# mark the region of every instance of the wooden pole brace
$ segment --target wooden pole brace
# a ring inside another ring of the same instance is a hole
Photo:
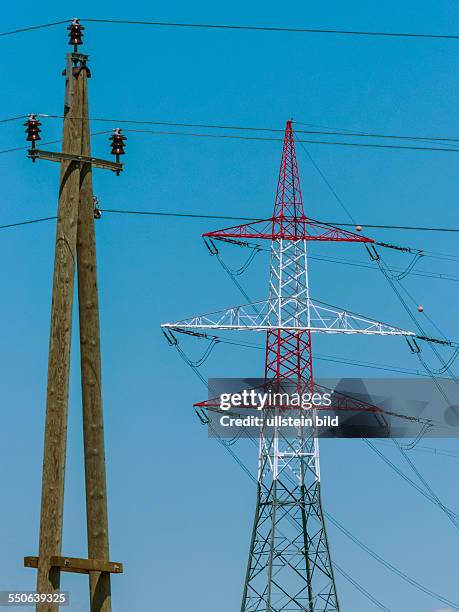
[[[113,562],[91,559],[74,558],[70,557],[52,556],[50,559],[50,566],[58,568],[62,571],[68,572],[88,574],[91,572],[102,572],[116,574],[123,573],[123,564]],[[39,558],[35,556],[26,556],[24,559],[24,567],[33,568],[38,568],[38,562]]]

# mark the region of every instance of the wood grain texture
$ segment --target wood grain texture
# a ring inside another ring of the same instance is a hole
[[[85,162],[82,166],[80,181],[80,194],[77,239],[78,294],[80,335],[81,371],[85,468],[88,557],[109,562],[109,546],[104,435],[102,398],[100,337],[95,234],[93,205],[92,172],[91,164]],[[111,612],[111,596],[110,573],[91,570],[90,575],[90,612]],[[82,151],[83,156],[90,156],[90,139],[88,101],[87,91],[83,96],[82,117],[87,119],[83,122]]]
[[[46,413],[39,546],[39,559],[37,579],[37,591],[49,593],[60,589],[60,570],[50,565],[50,558],[61,553],[67,432],[69,371],[72,322],[78,208],[80,177],[80,163],[72,161],[63,161],[61,165],[58,213],[56,237],[50,335]],[[86,78],[86,71],[81,71],[73,77],[73,89],[69,108],[65,108],[62,149],[64,153],[81,154],[81,127],[82,95]],[[37,604],[39,612],[56,612],[59,606],[55,604]]]

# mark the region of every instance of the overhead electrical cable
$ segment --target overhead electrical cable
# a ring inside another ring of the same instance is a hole
[[[102,207],[101,212],[124,214],[130,214],[179,217],[190,218],[217,219],[223,220],[246,221],[260,221],[263,219],[251,217],[243,217],[223,215],[213,215],[182,213],[170,213],[159,211],[137,211],[122,209],[103,209]],[[380,225],[361,223],[362,227],[381,229],[393,229],[430,231],[449,232],[454,232],[459,233],[459,228],[444,228],[411,226],[385,225]],[[355,227],[354,224],[329,221],[325,222],[319,221],[317,222],[331,225],[347,227]]]
[[[413,461],[407,454],[407,453],[398,440],[394,438],[393,442],[406,462],[421,482],[425,488],[426,492],[430,495],[434,502],[444,513],[453,525],[459,530],[459,518],[457,514],[449,508],[445,506],[428,482],[415,465]]]
[[[315,353],[315,359],[322,361],[362,367],[379,370],[388,371],[415,376],[428,377],[428,374],[411,368],[398,367],[390,365],[364,361],[320,353]],[[187,334],[210,342],[216,339],[221,344],[235,346],[252,349],[265,351],[266,347],[264,345],[243,341],[239,341],[222,336],[211,335],[204,333],[199,333]],[[174,330],[175,332],[184,333],[183,330]]]
[[[345,265],[378,271],[377,267],[371,264],[362,262],[356,260],[342,259],[336,259],[326,256],[308,255],[309,259],[331,263],[339,265]],[[446,273],[435,272],[424,270],[410,270],[409,272],[410,276],[418,276],[428,278],[432,278],[440,280],[459,281],[459,275],[453,275]],[[398,273],[403,273],[404,269],[392,266],[390,268],[391,272]]]
[[[394,32],[374,31],[350,30],[323,28],[305,28],[250,25],[218,24],[178,22],[150,21],[111,19],[102,19],[86,18],[82,17],[80,21],[99,23],[112,23],[132,25],[170,27],[196,28],[203,29],[217,29],[247,31],[290,33],[302,34],[303,33],[363,36],[413,38],[442,39],[459,39],[459,35],[449,34],[421,33],[413,32]]]
[[[81,17],[80,21],[89,23],[146,26],[173,28],[184,28],[218,30],[226,30],[297,34],[323,34],[345,36],[352,36],[398,38],[413,38],[439,40],[458,40],[459,36],[454,34],[409,32],[372,31],[329,28],[308,28],[256,25],[221,24],[209,23],[199,23],[164,21],[115,19],[107,18],[89,18]],[[20,28],[0,33],[0,37],[8,36],[40,29],[52,27],[70,22],[71,18],[63,20]]]
[[[19,151],[29,150],[31,146],[25,146],[17,147],[13,148],[0,150],[0,154],[4,154]],[[113,133],[109,130],[102,130],[104,131],[93,132],[89,135],[94,136],[106,134],[110,134]],[[41,143],[41,146],[46,145],[59,143],[63,140],[61,138],[56,140],[44,142]]]
[[[0,119],[0,123],[6,123],[11,122],[25,118],[28,115],[21,115],[17,116],[8,118]]]
[[[417,452],[423,452],[431,454],[453,458],[459,458],[459,451],[454,451],[446,449],[442,449],[434,447],[426,446],[419,446],[414,449]],[[373,442],[377,446],[384,446],[392,448],[394,447],[391,443],[378,440]]]
[[[195,123],[185,122],[160,121],[151,119],[137,119],[94,117],[89,118],[81,117],[82,120],[86,120],[92,122],[125,123],[130,124],[196,128],[205,129],[231,130],[236,131],[267,132],[283,134],[285,129],[267,127],[245,126],[229,124]],[[371,138],[394,139],[422,141],[430,142],[435,141],[452,143],[456,142],[459,143],[459,138],[442,136],[431,136],[388,134],[377,133],[358,131],[349,131],[337,130],[337,128],[327,128],[327,130],[309,130],[295,129],[295,134],[309,134],[326,135],[349,136]],[[45,119],[49,118],[54,119],[64,119],[64,115],[37,113],[36,116]],[[314,124],[308,124],[309,126],[314,127]],[[26,115],[22,116],[17,118],[22,118]]]
[[[295,141],[301,143],[361,148],[370,148],[398,150],[423,151],[459,153],[459,148],[445,147],[436,147],[387,144],[339,141],[302,139]],[[199,133],[195,132],[171,131],[151,130],[129,129],[125,129],[125,133],[136,133],[157,135],[166,135],[190,137],[218,139],[224,139],[250,141],[277,142],[283,142],[282,138],[255,136],[247,136],[232,134]]]
[[[211,219],[236,221],[240,220],[244,221],[259,221],[262,219],[224,215],[213,215],[186,213],[171,213],[159,211],[140,211],[100,208],[101,212],[107,213],[135,215],[140,215],[183,218],[194,219]],[[452,228],[448,229],[431,227],[421,227],[382,225],[377,225],[365,224],[365,227],[371,228],[388,229],[419,230],[436,232],[441,231],[459,232],[459,228]],[[438,259],[447,259],[453,261],[459,260],[459,257],[447,254],[430,253],[425,250],[425,254]],[[11,227],[19,225],[41,221],[41,219],[37,219],[0,226],[0,228]],[[352,224],[344,223],[318,221],[321,223],[338,226],[352,226]],[[325,261],[331,261],[331,258],[321,257]],[[57,217],[49,217],[45,219],[54,219]],[[361,266],[370,267],[362,263]]]
[[[424,257],[448,261],[459,262],[459,256],[423,250],[412,249],[407,247],[400,247],[378,242],[374,244],[385,247],[394,248],[404,253],[409,252],[415,252],[420,254]],[[325,256],[309,255],[310,258],[327,262],[350,265],[375,270],[377,270],[377,266],[356,260],[350,260],[346,258],[337,259],[333,257]],[[270,248],[256,243],[253,244],[244,240],[228,239],[217,237],[216,240],[230,244],[259,251],[271,252]],[[451,280],[459,280],[459,276],[432,272],[423,270],[414,271],[410,270],[409,274],[414,275],[443,278]],[[403,273],[405,275],[407,268],[400,268],[391,266],[390,271]],[[331,225],[330,223],[321,221],[323,225]],[[411,263],[408,267],[412,267]]]
[[[8,36],[40,29],[52,27],[63,24],[68,24],[72,19],[67,19],[58,21],[26,27],[9,31],[3,32],[0,33],[0,37]]]
[[[418,485],[411,479],[388,458],[383,452],[379,450],[371,440],[364,438],[361,440],[378,456],[399,476],[413,488],[416,490],[428,500],[443,511],[453,523],[456,528],[458,527],[457,522],[456,522],[459,517],[458,513],[442,504],[436,495],[430,489],[430,487],[426,490]]]
[[[427,335],[422,326],[411,310],[398,289],[395,285],[395,281],[393,280],[388,272],[387,265],[383,262],[382,258],[379,254],[376,262],[397,297],[421,336],[427,336]],[[430,368],[429,369],[420,355],[420,353],[416,353],[418,358],[422,364],[427,370],[433,381],[449,406],[450,403],[446,395],[439,382]],[[459,381],[451,371],[448,365],[440,354],[435,346],[429,343],[430,348],[433,351],[443,367],[451,375],[449,376],[459,384]],[[407,293],[409,292],[401,285],[400,281],[397,281],[398,285]],[[434,325],[441,335],[443,335],[436,325]],[[410,294],[411,299],[413,299]]]
[[[340,531],[355,544],[370,555],[373,558],[385,567],[398,576],[403,580],[417,589],[446,605],[451,606],[455,609],[459,609],[459,603],[455,603],[430,589],[426,587],[421,583],[413,579],[404,572],[400,570],[391,563],[387,561],[368,546],[361,540],[354,535],[347,529],[333,516],[329,512],[325,511],[324,513],[328,520]]]
[[[350,136],[370,138],[392,139],[411,140],[416,140],[424,142],[440,141],[455,142],[459,142],[459,138],[451,137],[427,136],[403,134],[390,134],[378,132],[361,131],[332,127],[327,127],[311,124],[303,123],[296,121],[292,121],[296,125],[301,125],[319,128],[327,130],[324,134],[334,134],[344,136]],[[295,129],[295,133],[311,133],[311,131],[302,130]]]
[[[39,218],[40,219],[29,220],[13,223],[2,225],[0,225],[0,229],[5,229],[10,228],[42,222],[57,219],[57,217],[55,216],[49,216],[51,217]]]
[[[459,145],[450,144],[457,141],[456,139],[436,139],[437,144],[447,144],[450,146],[421,146],[390,144],[384,144],[372,142],[354,142],[335,140],[305,139],[298,139],[297,142],[301,144],[305,143],[336,146],[356,147],[399,150],[444,152],[459,153]],[[181,131],[150,130],[129,128],[124,132],[155,135],[158,136],[165,135],[217,139],[270,142],[281,142],[283,138],[264,136],[252,136],[237,134],[223,134]],[[345,135],[337,132],[304,131],[303,133],[313,135],[326,135],[343,136]],[[6,149],[1,151],[0,153],[6,153],[29,148],[25,146]],[[278,131],[270,128],[239,128],[235,127],[230,129],[244,129],[270,131]],[[150,123],[158,125],[183,125],[179,124],[162,122],[138,122],[141,123]],[[94,119],[96,120],[114,123],[115,121],[121,122],[124,120],[106,119]],[[425,142],[424,138],[417,138],[403,137],[404,140],[409,139],[418,142],[422,141]],[[224,130],[225,126],[206,126],[208,129],[213,128],[220,128]],[[50,115],[38,115],[41,117],[54,117]],[[134,122],[125,120],[124,122],[132,123]],[[194,124],[182,124],[191,126]],[[12,121],[16,119],[10,119],[7,121]],[[355,136],[363,136],[361,135],[355,134]],[[392,138],[392,136],[387,136],[387,138]],[[102,134],[107,132],[98,132]],[[368,133],[368,137],[372,137]]]
[[[384,612],[390,612],[392,611],[388,608],[378,600],[370,593],[358,582],[355,580],[336,563],[336,561],[332,562],[333,567],[340,574],[358,590],[362,594],[368,599],[377,607]]]
[[[356,226],[357,222],[353,217],[349,210],[347,208],[344,203],[335,190],[319,166],[305,146],[302,142],[297,140],[300,144],[301,147],[306,154],[309,160],[332,194],[335,199],[340,205],[347,215]]]

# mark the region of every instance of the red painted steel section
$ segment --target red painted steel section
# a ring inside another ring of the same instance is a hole
[[[330,225],[321,223],[305,216],[291,121],[287,121],[281,164],[279,175],[273,216],[268,219],[239,225],[203,234],[204,237],[225,238],[265,239],[269,240],[282,239],[295,241],[299,240],[345,242],[362,242],[373,243],[373,239]]]
[[[305,216],[291,121],[287,121],[273,215],[271,223],[271,240],[289,240],[298,241],[307,235],[307,220]],[[311,338],[310,331],[302,332],[294,332],[277,329],[267,331],[266,344],[265,375],[265,381],[274,381],[276,385],[280,385],[284,381],[293,381],[297,386],[300,393],[312,391],[313,383]]]

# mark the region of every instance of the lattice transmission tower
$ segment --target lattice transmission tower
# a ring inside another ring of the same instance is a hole
[[[189,332],[204,330],[250,330],[266,333],[265,383],[280,389],[289,384],[302,393],[326,389],[314,382],[311,333],[336,333],[411,336],[410,332],[310,299],[308,276],[307,241],[374,243],[371,238],[312,220],[305,216],[291,121],[287,121],[273,216],[268,219],[207,233],[203,236],[211,240],[250,241],[267,240],[271,242],[269,299],[162,325],[164,329]],[[336,612],[340,610],[321,501],[319,446],[316,431],[312,428],[299,428],[296,437],[288,437],[277,427],[274,431],[261,429],[259,436],[259,460],[256,509],[241,607],[241,612]],[[365,409],[364,403],[334,392],[332,409]],[[209,411],[219,404],[213,399],[194,404]]]

